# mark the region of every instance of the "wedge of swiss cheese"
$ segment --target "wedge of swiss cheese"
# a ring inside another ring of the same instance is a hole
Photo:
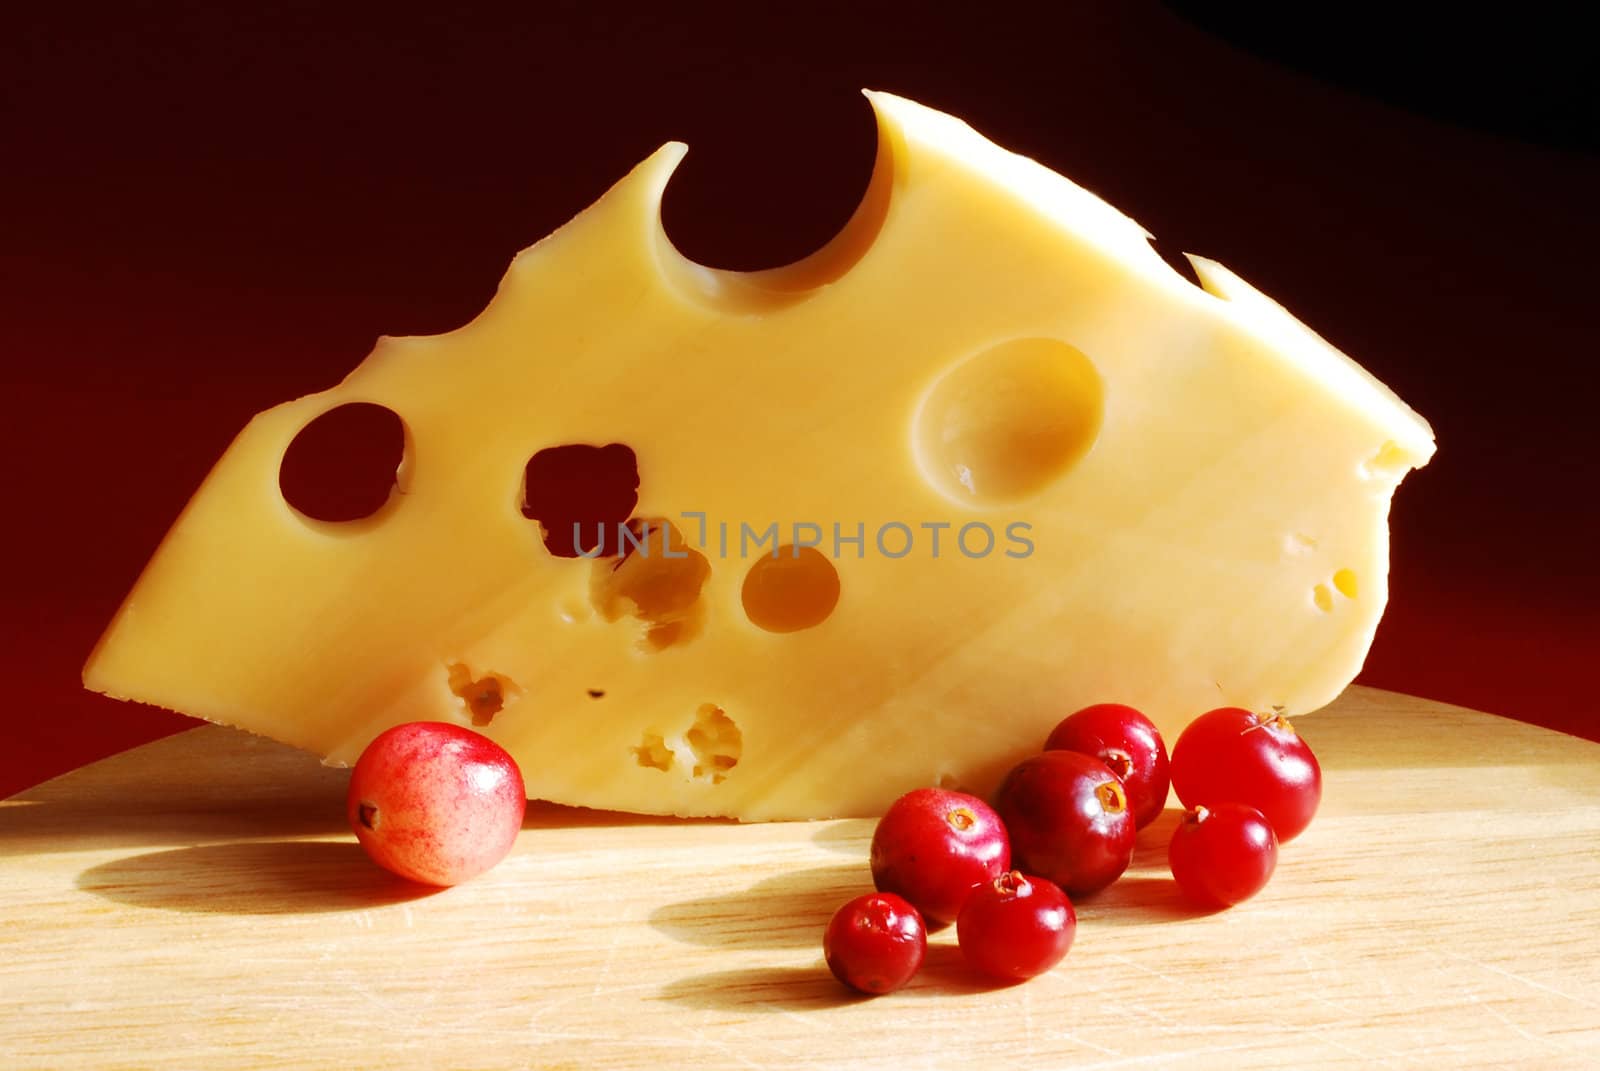
[[[748,275],[704,268],[678,255],[659,224],[662,192],[686,148],[668,143],[577,218],[516,258],[483,314],[444,336],[387,338],[338,387],[266,410],[245,427],[176,521],[85,667],[88,688],[258,732],[346,764],[383,728],[419,718],[474,724],[516,756],[532,797],[625,811],[770,819],[879,814],[903,790],[934,783],[986,792],[1066,714],[1090,702],[1122,701],[1147,711],[1171,739],[1192,716],[1223,703],[1307,713],[1331,701],[1360,669],[1386,601],[1389,501],[1402,476],[1434,453],[1431,428],[1376,379],[1220,264],[1194,258],[1203,291],[1167,267],[1136,223],[1046,167],[997,147],[956,119],[892,95],[869,93],[880,126],[877,169],[857,214],[829,246],[793,266]],[[295,436],[316,417],[351,401],[387,406],[404,422],[407,452],[389,503],[365,520],[328,524],[297,513],[279,491],[279,464]],[[638,499],[625,557],[554,556],[522,508],[528,459],[552,446],[625,444],[637,457]]]

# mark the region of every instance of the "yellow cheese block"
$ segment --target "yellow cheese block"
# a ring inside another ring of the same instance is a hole
[[[869,93],[879,124],[878,166],[858,212],[837,239],[802,263],[749,275],[705,268],[678,255],[660,228],[660,196],[686,148],[665,145],[574,221],[517,257],[484,313],[440,337],[386,338],[338,387],[267,410],[240,432],[161,545],[85,668],[86,686],[262,733],[346,764],[383,728],[415,718],[475,724],[519,759],[531,795],[579,805],[753,820],[875,814],[907,788],[940,783],[985,792],[1065,714],[1092,701],[1124,701],[1146,710],[1171,738],[1192,716],[1223,703],[1304,713],[1330,702],[1359,670],[1387,598],[1387,512],[1396,484],[1435,450],[1429,426],[1379,382],[1220,264],[1195,259],[1204,292],[1168,268],[1137,224],[1065,178],[990,143],[960,121],[900,98]],[[286,503],[278,483],[284,451],[313,418],[351,401],[387,406],[404,422],[406,451],[393,496],[372,517],[343,524],[311,520]],[[584,445],[632,450],[639,482],[631,526],[606,538],[595,559],[555,555],[524,510],[528,462],[542,451]]]

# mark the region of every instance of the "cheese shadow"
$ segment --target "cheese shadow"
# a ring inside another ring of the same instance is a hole
[[[228,804],[219,800],[213,807],[189,803],[175,804],[154,794],[150,798],[129,797],[110,807],[104,799],[92,797],[81,800],[30,799],[26,792],[0,807],[0,855],[16,849],[38,854],[170,847],[200,840],[242,840],[266,837],[293,837],[347,834],[342,795],[330,800],[259,800],[245,796]]]
[[[783,872],[725,893],[666,904],[650,912],[649,924],[659,932],[675,940],[695,945],[738,948],[820,948],[823,934],[835,911],[848,900],[873,890],[871,875],[863,864],[820,867]]]
[[[255,915],[311,914],[360,910],[418,899],[442,890],[405,880],[373,864],[354,839],[347,841],[291,840],[249,841],[202,845],[147,853],[100,864],[81,872],[74,883],[80,890],[130,906],[180,912]]]
[[[821,823],[811,839],[814,844],[831,851],[854,856],[866,860],[870,853],[871,843],[877,819],[844,819]]]
[[[31,798],[27,791],[0,805],[0,855],[19,850],[35,854],[173,847],[201,840],[226,841],[348,835],[343,783],[330,783],[302,793],[275,790],[271,783],[236,782],[231,795],[218,792],[215,798],[170,798],[156,787],[145,796],[129,795],[110,808],[102,798]],[[522,829],[637,827],[695,824],[738,824],[732,819],[644,815],[528,801]]]
[[[544,829],[634,827],[701,825],[738,825],[737,819],[717,817],[682,817],[671,815],[656,815],[597,809],[530,799],[527,803],[522,826],[523,830]]]

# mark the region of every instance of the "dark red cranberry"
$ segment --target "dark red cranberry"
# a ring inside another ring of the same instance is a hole
[[[994,810],[982,800],[966,793],[926,787],[905,794],[893,803],[875,828],[871,849],[871,869],[875,885],[881,891],[898,893],[912,903],[931,924],[944,924],[955,920],[971,889],[1004,873],[1011,863],[1007,830]]]
[[[1256,808],[1264,815],[1282,844],[1294,839],[1310,824],[1321,798],[1321,769],[1311,749],[1280,712],[1260,714],[1236,707],[1214,709],[1194,720],[1179,737],[1172,755],[1172,785],[1185,807],[1236,802]]]
[[[1084,708],[1062,720],[1046,740],[1045,749],[1076,751],[1100,759],[1123,783],[1137,828],[1142,829],[1160,815],[1165,805],[1170,785],[1168,754],[1157,727],[1137,709],[1122,704],[1102,703]]]
[[[1275,870],[1279,844],[1272,828],[1259,810],[1239,803],[1226,803],[1211,807],[1200,806],[1189,810],[1175,831],[1169,847],[1169,864],[1175,880],[1187,898],[1200,906],[1222,908],[1238,903],[1260,892]]]
[[[1026,872],[1048,878],[1072,896],[1086,895],[1105,887],[1122,874],[1131,861],[1136,828],[1123,785],[1101,761],[1078,752],[1058,750],[1035,755],[1011,769],[998,790],[995,807],[1010,834],[1014,864]]]
[[[1012,871],[973,891],[957,920],[958,943],[966,960],[987,975],[1006,980],[1023,980],[1041,974],[1056,965],[1067,954],[1075,936],[1076,914],[1066,894],[1051,881]]]
[[[926,939],[924,922],[915,908],[900,896],[886,893],[873,893],[860,896],[848,902],[836,912],[825,932],[823,943],[824,957],[832,973],[844,984],[861,992],[875,995],[891,992],[901,987],[915,975],[925,956]]]

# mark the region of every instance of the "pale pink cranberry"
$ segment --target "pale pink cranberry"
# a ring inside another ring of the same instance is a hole
[[[482,735],[451,723],[415,722],[390,728],[370,742],[353,769],[347,799],[347,817],[361,844],[375,863],[415,881],[442,886],[455,885],[491,868],[509,852],[520,829],[526,802],[524,783],[516,763],[502,747]]]

